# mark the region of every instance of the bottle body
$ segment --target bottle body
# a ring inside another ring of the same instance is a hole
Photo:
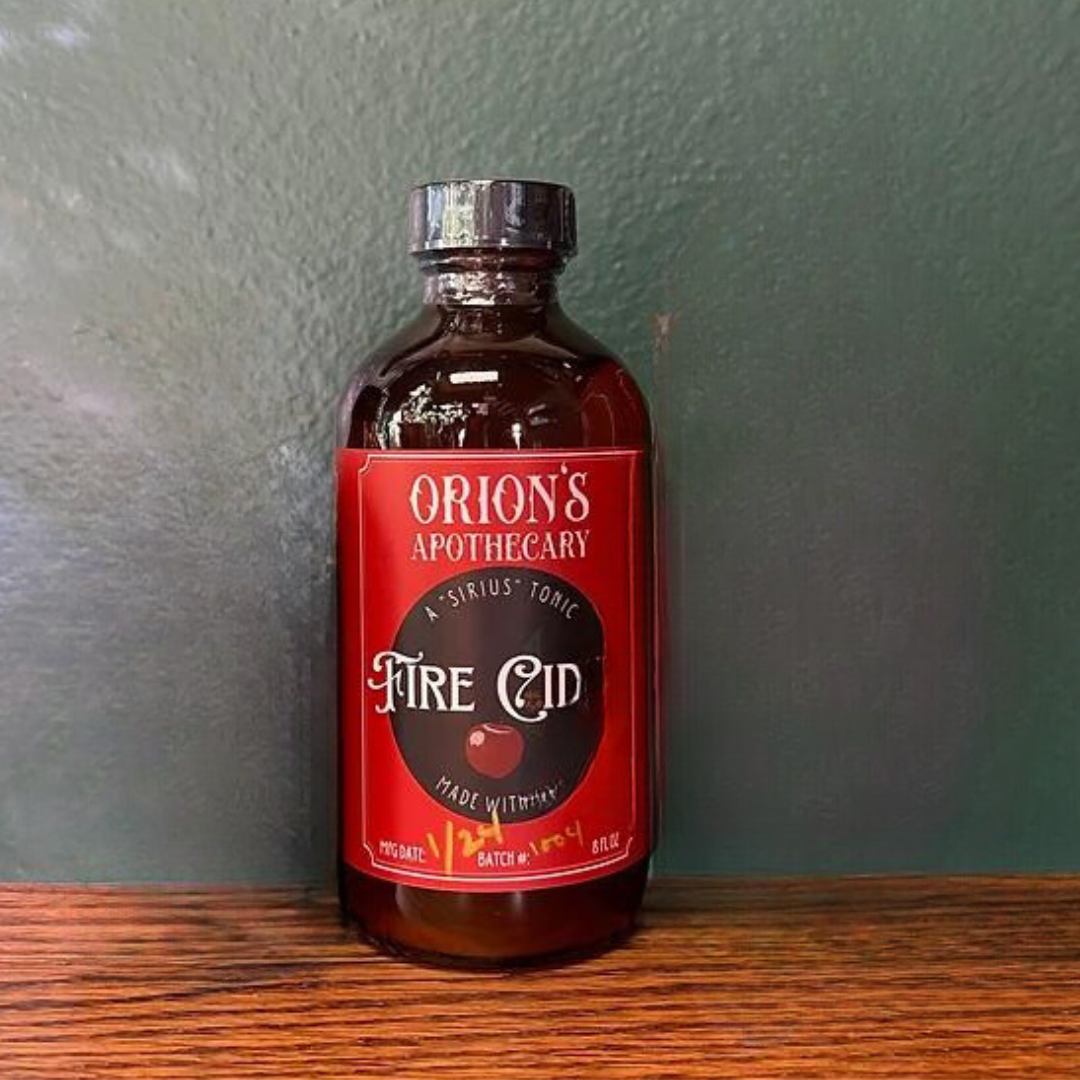
[[[391,950],[446,963],[504,966],[593,951],[629,933],[645,887],[653,833],[651,656],[652,622],[651,431],[645,402],[622,364],[563,315],[549,289],[561,262],[546,254],[475,254],[443,258],[428,270],[435,282],[420,316],[361,369],[345,394],[339,420],[339,451],[360,456],[357,472],[373,478],[372,452],[385,468],[419,462],[403,484],[401,530],[401,560],[424,563],[447,553],[445,537],[435,549],[432,529],[462,519],[477,530],[467,574],[432,569],[426,599],[411,598],[391,648],[363,655],[352,596],[390,588],[372,579],[404,572],[388,558],[342,576],[341,639],[346,661],[342,667],[342,905],[368,936]],[[359,714],[371,718],[374,740],[392,723],[396,743],[387,755],[404,757],[427,796],[446,805],[446,832],[424,820],[407,851],[354,838],[356,801],[376,798],[362,787],[388,782],[370,741],[360,748],[354,729]],[[622,800],[633,830],[594,828],[605,787],[633,779]],[[456,724],[467,737],[459,772],[437,760],[427,776],[428,744]],[[604,536],[609,527],[611,553],[626,541],[628,579],[607,582],[604,550],[585,550]],[[547,646],[512,645],[514,610],[540,620],[525,637]],[[513,775],[534,745],[544,747],[531,782],[514,786]],[[501,547],[498,520],[541,525]],[[575,575],[611,597],[594,605],[569,580]],[[487,614],[455,630],[458,604]],[[491,654],[490,665],[464,666],[469,650]],[[541,529],[563,513],[583,528]],[[526,805],[547,790],[558,810]],[[338,568],[350,559],[356,537],[349,530]],[[349,471],[338,498],[351,499],[356,475]],[[439,655],[457,649],[459,662],[436,667]],[[623,502],[610,493],[631,477]],[[354,689],[362,679],[367,699],[358,705]],[[379,494],[369,515],[391,501]],[[397,863],[381,871],[380,855]],[[540,544],[556,538],[544,557]]]

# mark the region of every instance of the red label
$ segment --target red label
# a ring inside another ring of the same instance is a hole
[[[374,451],[347,449],[338,458],[338,526],[342,656],[342,848],[345,861],[363,872],[395,882],[458,891],[506,891],[569,884],[610,874],[645,857],[650,845],[646,567],[645,454],[632,450],[505,452]]]

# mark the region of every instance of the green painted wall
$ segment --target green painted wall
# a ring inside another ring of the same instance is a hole
[[[661,867],[678,872],[1080,867],[1080,301],[1080,4],[1050,0],[730,0],[291,0],[0,0],[0,801],[0,877],[301,880],[324,875],[330,860],[328,465],[333,397],[359,356],[412,310],[418,286],[404,249],[404,193],[414,181],[447,174],[536,174],[572,183],[580,196],[583,252],[565,281],[569,306],[651,385],[665,437],[670,489],[673,652],[667,829]]]

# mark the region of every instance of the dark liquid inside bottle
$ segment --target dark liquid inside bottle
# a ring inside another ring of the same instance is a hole
[[[555,301],[554,288],[562,259],[546,252],[454,252],[426,258],[427,289],[422,314],[370,359],[345,394],[340,421],[340,446],[351,448],[465,450],[526,450],[582,448],[650,448],[650,422],[641,394],[621,364],[566,316]],[[392,950],[444,962],[482,966],[530,963],[597,950],[629,933],[641,901],[649,869],[647,858],[608,876],[566,886],[498,893],[441,891],[385,881],[340,864],[342,906],[370,938]]]

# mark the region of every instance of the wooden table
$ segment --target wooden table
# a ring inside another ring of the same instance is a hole
[[[5,1080],[308,1078],[633,1078],[697,1078],[1026,1077],[1048,1080],[1080,1077],[1080,877],[665,883],[653,887],[642,930],[628,945],[609,955],[562,970],[507,974],[446,973],[381,958],[342,927],[332,897],[303,889],[215,890],[12,887],[0,889],[0,1079]]]

